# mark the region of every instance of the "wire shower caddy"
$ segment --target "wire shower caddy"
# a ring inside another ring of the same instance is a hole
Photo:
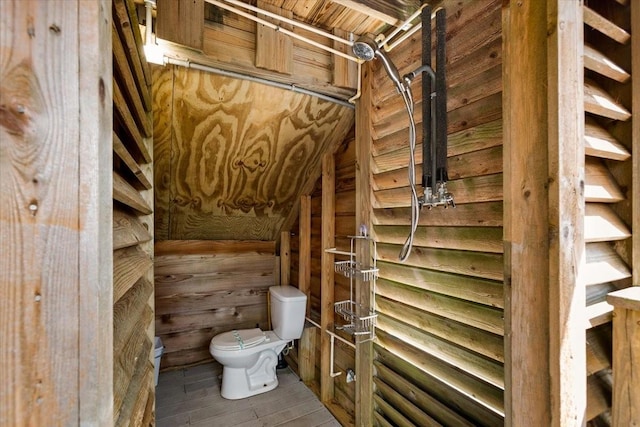
[[[334,271],[350,279],[350,290],[349,299],[334,303],[334,311],[341,316],[346,323],[335,327],[355,336],[359,336],[365,338],[357,342],[366,342],[375,338],[375,325],[377,314],[375,307],[376,280],[378,276],[377,260],[377,249],[375,240],[364,234],[356,236],[350,236],[350,252],[345,252],[334,249],[329,249],[325,251],[336,254],[349,256],[348,260],[334,262]],[[365,307],[355,301],[354,294],[354,283],[358,279],[363,283],[367,282],[371,284],[372,300],[371,307]],[[361,263],[356,261],[356,242],[360,240],[364,240],[372,245],[373,255],[370,264]]]

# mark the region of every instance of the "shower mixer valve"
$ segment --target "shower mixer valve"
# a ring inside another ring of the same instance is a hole
[[[419,198],[419,204],[420,208],[427,206],[430,210],[432,207],[443,206],[446,208],[450,206],[454,208],[456,207],[453,194],[447,191],[446,182],[438,182],[436,185],[436,190],[434,194],[432,187],[424,187],[424,195]]]

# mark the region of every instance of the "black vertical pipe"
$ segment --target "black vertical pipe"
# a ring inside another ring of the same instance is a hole
[[[447,163],[447,99],[446,76],[446,12],[443,8],[436,12],[436,73],[436,131],[436,170],[435,172],[437,181],[445,182],[448,181]]]
[[[422,188],[431,187],[432,183],[432,177],[436,174],[431,169],[432,160],[431,155],[431,148],[432,144],[431,137],[431,113],[432,115],[431,106],[432,80],[428,74],[422,73],[422,106],[423,128],[422,151],[423,158],[422,167]],[[431,66],[431,6],[427,6],[421,11],[422,31],[422,66]]]

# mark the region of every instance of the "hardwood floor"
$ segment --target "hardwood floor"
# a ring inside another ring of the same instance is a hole
[[[222,369],[218,363],[212,363],[185,369],[160,373],[158,385],[156,389],[156,419],[158,427],[200,426],[241,427],[258,427],[279,426],[302,427],[341,427],[339,423],[317,398],[289,368],[277,371],[279,386],[274,390],[245,399],[235,400],[226,400],[220,396],[220,376]]]

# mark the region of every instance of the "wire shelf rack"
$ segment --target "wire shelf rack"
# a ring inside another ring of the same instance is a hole
[[[360,236],[350,236],[350,252],[340,251],[334,248],[325,251],[350,258],[348,260],[336,261],[334,265],[334,271],[350,279],[350,294],[348,300],[341,301],[334,303],[334,311],[341,316],[346,323],[341,325],[336,325],[336,329],[342,330],[351,335],[367,338],[356,342],[366,342],[375,338],[375,326],[377,315],[375,308],[375,284],[379,271],[376,264],[377,255],[376,242],[362,231]],[[365,307],[355,301],[354,294],[354,283],[357,279],[370,284],[372,295],[372,307]],[[356,253],[355,248],[357,240],[366,240],[372,247],[371,263],[367,264],[356,261]]]

